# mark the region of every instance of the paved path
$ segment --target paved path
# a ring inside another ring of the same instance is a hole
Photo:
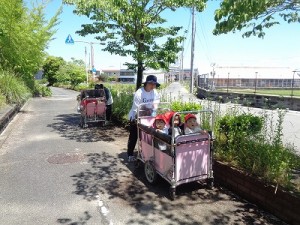
[[[0,224],[7,225],[67,224],[88,225],[150,225],[154,224],[163,225],[199,224],[204,225],[233,224],[260,224],[281,225],[285,223],[221,187],[209,191],[202,183],[192,183],[178,187],[178,194],[175,201],[170,201],[168,192],[169,184],[162,181],[152,186],[146,182],[143,170],[133,174],[133,164],[125,162],[128,133],[125,129],[114,127],[91,127],[82,130],[78,125],[79,121],[79,115],[76,111],[76,92],[54,88],[54,96],[47,98],[33,98],[26,104],[1,135],[4,139],[0,146]]]

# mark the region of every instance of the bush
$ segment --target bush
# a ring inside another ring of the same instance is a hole
[[[216,130],[215,155],[217,159],[228,162],[232,165],[244,170],[247,172],[260,177],[269,182],[276,183],[287,188],[291,187],[291,178],[292,170],[299,167],[299,157],[297,157],[292,147],[285,147],[281,141],[282,135],[282,124],[284,113],[278,112],[278,121],[275,125],[276,129],[274,130],[271,124],[266,117],[259,117],[251,114],[231,115],[227,115],[219,119],[216,126]]]
[[[108,85],[104,85],[106,86],[111,89],[111,93],[113,97],[113,101],[114,101],[112,110],[114,110],[112,114],[114,118],[124,124],[128,121],[127,117],[132,105],[133,97],[135,90],[135,85],[121,84],[110,85],[112,87],[108,87]]]
[[[18,78],[13,74],[9,72],[5,71],[0,71],[0,92],[4,97],[5,95],[5,100],[7,104],[21,104],[25,102],[31,95],[30,91],[25,84],[20,78]]]
[[[104,82],[105,82],[109,79],[109,75],[108,75],[104,73],[102,75],[101,73],[98,77],[99,81]]]
[[[111,76],[108,76],[107,81],[110,82],[116,82],[118,79],[119,78],[115,75]]]
[[[248,137],[252,135],[256,134],[261,131],[263,123],[263,119],[261,117],[255,116],[251,114],[243,114],[235,116],[227,115],[220,119],[218,122],[217,128],[219,132],[223,134],[224,134],[228,139],[230,135],[234,137],[234,138],[238,138],[243,136]]]
[[[86,83],[80,83],[82,84],[78,84],[74,89],[74,90],[79,91],[90,88]]]
[[[35,82],[35,85],[33,93],[34,96],[41,96],[45,97],[46,96],[51,96],[52,94],[51,89],[48,87],[42,84],[40,84],[37,82]]]
[[[174,111],[178,111],[176,112],[183,111],[192,111],[201,110],[202,108],[202,107],[199,103],[193,102],[186,102],[178,101],[174,101],[172,102],[171,103],[171,109]]]
[[[0,92],[0,109],[6,105],[6,100],[5,96],[3,96]]]

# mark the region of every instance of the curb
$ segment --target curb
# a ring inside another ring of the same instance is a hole
[[[8,124],[14,117],[19,111],[21,107],[20,106],[15,104],[16,105],[13,105],[7,106],[0,110],[0,134],[1,134]]]
[[[300,196],[291,192],[286,191],[280,188],[277,189],[275,186],[266,183],[261,180],[254,177],[224,163],[215,160],[213,164],[215,181],[227,188],[244,199],[250,202],[255,204],[289,224],[293,225],[300,224],[299,210],[300,206]]]

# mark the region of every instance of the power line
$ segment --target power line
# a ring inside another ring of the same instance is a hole
[[[189,35],[189,37],[188,42],[186,42],[185,46],[183,48],[182,61],[184,57],[185,58],[187,53],[189,53],[185,50],[189,48],[191,41],[192,38],[190,34],[190,28],[191,24],[192,16],[190,9],[189,10],[186,8],[185,7],[186,12],[187,10],[190,16],[189,17],[189,21],[187,29],[185,32],[185,34],[184,38],[187,38],[188,34]]]
[[[206,56],[209,62],[212,63],[215,61],[214,57],[213,57],[208,53],[210,52],[209,49],[211,49],[210,46],[209,42],[206,36],[206,29],[204,24],[203,23],[201,18],[200,17],[202,15],[197,15],[198,17],[197,17],[199,22],[202,35],[204,41],[203,42],[201,41],[199,35],[198,37],[198,33],[197,36],[201,44],[204,51],[204,53]],[[204,45],[205,43],[205,47]]]

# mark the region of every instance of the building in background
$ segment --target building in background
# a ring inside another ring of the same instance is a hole
[[[120,69],[112,68],[104,68],[106,69],[102,69],[101,74],[105,74],[109,76],[114,76],[119,77],[120,75]]]
[[[191,69],[187,68],[183,69],[183,70],[177,67],[170,67],[170,69],[168,73],[167,74],[168,77],[170,82],[173,81],[181,81],[190,80],[191,78]],[[195,68],[194,71],[194,75],[193,73],[194,78],[197,78],[199,74],[199,72],[198,68]]]
[[[135,84],[137,80],[137,74],[134,70],[124,69],[114,69],[110,68],[112,69],[103,69],[102,72],[109,76],[117,76],[117,81],[122,83],[126,83]],[[156,70],[148,69],[150,70],[145,70],[143,73],[143,82],[145,81],[147,76],[150,75],[156,75],[159,83],[164,83],[165,81],[165,72],[160,70]]]
[[[136,83],[137,75],[135,71],[134,70],[122,69],[121,69],[119,74],[118,81],[122,83],[131,83],[135,84]]]

